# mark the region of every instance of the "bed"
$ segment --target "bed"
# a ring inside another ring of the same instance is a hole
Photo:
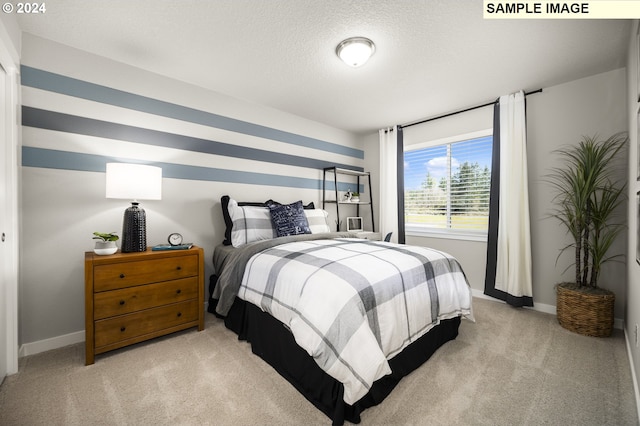
[[[360,239],[353,233],[329,232],[326,212],[300,202],[284,205],[271,200],[263,203],[239,203],[225,195],[221,201],[226,227],[224,243],[215,248],[213,258],[215,272],[210,281],[209,311],[224,320],[226,327],[251,344],[252,351],[263,359],[336,424],[359,423],[362,411],[383,401],[402,378],[420,366],[443,344],[457,337],[461,318],[473,319],[470,287],[457,260],[445,253],[427,248]]]

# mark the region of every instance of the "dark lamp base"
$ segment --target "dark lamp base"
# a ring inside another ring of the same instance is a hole
[[[146,217],[144,209],[138,207],[138,202],[133,202],[131,207],[127,208],[124,213],[123,227],[121,249],[122,252],[141,252],[146,251],[147,247],[146,240]]]

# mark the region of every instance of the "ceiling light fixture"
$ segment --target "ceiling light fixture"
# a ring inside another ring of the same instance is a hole
[[[337,46],[336,51],[337,56],[341,58],[347,65],[354,67],[359,67],[365,64],[375,51],[375,45],[370,39],[362,37],[352,37],[343,41]]]

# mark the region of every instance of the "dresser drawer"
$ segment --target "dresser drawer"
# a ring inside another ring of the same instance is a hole
[[[106,319],[95,321],[95,346],[97,351],[104,346],[110,345],[118,342],[179,325],[185,323],[198,320],[198,300],[187,301],[159,307]]]
[[[115,263],[95,266],[93,271],[94,291],[98,292],[123,288],[144,284],[166,281],[198,275],[198,256],[194,255],[189,256],[173,257],[149,260]]]
[[[197,298],[198,296],[198,277],[190,277],[188,278],[128,288],[96,293],[94,300],[94,319],[98,320],[118,315],[121,315],[141,310]]]

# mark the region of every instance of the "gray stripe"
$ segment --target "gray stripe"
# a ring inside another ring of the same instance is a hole
[[[22,124],[25,126],[110,139],[119,140],[155,146],[167,147],[189,151],[206,153],[271,163],[296,166],[317,169],[334,166],[333,163],[312,158],[283,154],[277,152],[246,147],[214,141],[109,122],[23,106],[22,111]],[[362,172],[362,168],[342,164],[337,167],[356,169]]]
[[[322,269],[342,279],[348,278],[347,283],[356,290],[357,294],[336,317],[336,322],[328,329],[323,337],[327,342],[340,343],[339,352],[343,349],[352,333],[360,326],[360,322],[352,323],[353,317],[346,321],[347,316],[345,312],[351,314],[354,307],[347,307],[356,303],[359,308],[361,301],[368,319],[369,325],[376,338],[377,342],[381,345],[381,339],[379,321],[377,314],[377,306],[376,295],[372,286],[368,279],[355,270],[338,262],[314,256],[312,252],[326,250],[327,246],[310,242],[313,246],[301,251],[292,252],[275,248],[268,249],[264,252],[281,259],[274,263],[270,269],[262,303],[263,310],[268,309],[269,300],[273,297],[276,280],[283,267],[292,260],[308,265],[316,266],[317,270]],[[338,248],[343,245],[350,245],[349,241],[338,241],[330,248]],[[368,256],[367,253],[354,253],[351,257],[359,257]],[[344,261],[346,257],[339,260]]]
[[[353,367],[341,357],[339,352],[324,335],[324,333],[320,330],[299,311],[293,307],[274,297],[271,300],[275,303],[297,315],[300,319],[304,321],[307,326],[312,329],[315,334],[323,339],[323,344],[329,349],[329,353],[325,353],[321,356],[316,355],[314,358],[318,364],[325,371],[331,367],[335,361],[340,362],[344,367],[348,369],[353,376],[359,381],[362,386],[369,390],[370,386],[365,379],[363,379]],[[259,295],[263,294],[252,288],[242,285],[240,290],[253,293]],[[249,268],[248,270],[247,283],[250,279],[251,269]],[[288,324],[282,324],[288,328]],[[270,310],[266,311],[271,314]]]
[[[358,244],[373,245],[379,245],[385,249],[390,249],[404,254],[413,257],[420,262],[421,266],[405,271],[402,278],[409,283],[413,283],[418,285],[422,282],[426,281],[430,296],[431,306],[431,317],[432,323],[437,322],[439,311],[439,300],[435,277],[441,275],[448,274],[447,266],[451,265],[461,269],[457,262],[453,265],[449,259],[445,259],[432,261],[425,256],[407,249],[401,245],[382,245],[375,241],[363,239],[361,240],[354,240],[342,241],[341,244],[336,244],[337,247],[348,250],[348,245]],[[372,253],[363,253],[355,250],[354,253],[368,255]],[[387,300],[377,300],[378,305]],[[405,280],[404,275],[412,277]],[[396,290],[400,294],[402,287]],[[457,270],[452,267],[452,271]],[[348,275],[339,275],[343,277]],[[343,274],[347,272],[339,272]]]
[[[438,262],[431,261],[426,257],[418,253],[406,249],[401,245],[396,246],[388,245],[384,246],[388,248],[416,258],[422,265],[421,269],[425,276],[430,295],[431,307],[431,319],[433,323],[437,322],[439,310],[439,298],[435,278],[436,275],[433,264]],[[376,244],[375,241],[364,240],[362,243],[369,244]],[[437,269],[441,272],[445,272],[440,268]]]
[[[380,247],[379,250],[368,252],[368,255],[380,261],[385,263],[396,270],[396,275],[386,278],[375,283],[376,289],[376,296],[377,304],[381,305],[393,299],[398,295],[402,295],[406,327],[406,335],[402,342],[407,343],[414,334],[411,330],[412,327],[411,318],[408,311],[407,294],[407,284],[412,285],[411,289],[422,282],[414,277],[419,276],[419,271],[423,268],[414,268],[408,271],[403,271],[395,264],[386,260],[382,256],[387,247]],[[365,244],[369,242],[368,240],[361,240],[363,241],[351,242],[353,244]],[[351,250],[343,245],[342,249]],[[406,274],[409,278],[405,279]],[[380,252],[380,256],[377,255]]]
[[[302,251],[294,252],[286,251],[275,248],[268,249],[261,253],[281,258],[270,267],[261,302],[261,309],[273,315],[271,308],[273,301],[294,312],[322,339],[323,343],[329,350],[313,356],[317,363],[326,369],[330,368],[337,361],[342,362],[360,382],[364,386],[369,389],[365,380],[347,363],[342,359],[340,355],[357,329],[361,326],[364,314],[366,314],[370,327],[379,345],[381,346],[380,328],[377,315],[375,294],[367,279],[352,269],[334,261],[317,257],[310,253],[316,251],[326,249],[328,246],[316,245]],[[315,266],[317,272],[321,269],[342,278],[349,277],[348,283],[359,293],[348,301],[335,318],[329,329],[323,332],[315,327],[314,323],[305,317],[302,312],[283,303],[275,297],[274,292],[277,279],[283,267],[288,264],[292,259],[307,265]],[[354,254],[353,258],[362,254]],[[248,283],[250,277],[246,277]]]
[[[364,158],[364,151],[325,141],[275,129],[179,105],[107,87],[22,65],[21,70],[21,81],[22,85],[120,107],[203,125],[287,143],[362,159]]]
[[[248,172],[157,162],[146,162],[120,158],[70,152],[23,146],[22,151],[22,166],[79,171],[98,172],[105,172],[107,162],[122,162],[154,165],[163,168],[163,178],[168,178],[236,183],[320,190],[322,186],[321,180],[287,176],[274,175],[263,173]],[[339,190],[347,191],[349,184],[339,183]],[[331,190],[334,182],[330,182]]]

